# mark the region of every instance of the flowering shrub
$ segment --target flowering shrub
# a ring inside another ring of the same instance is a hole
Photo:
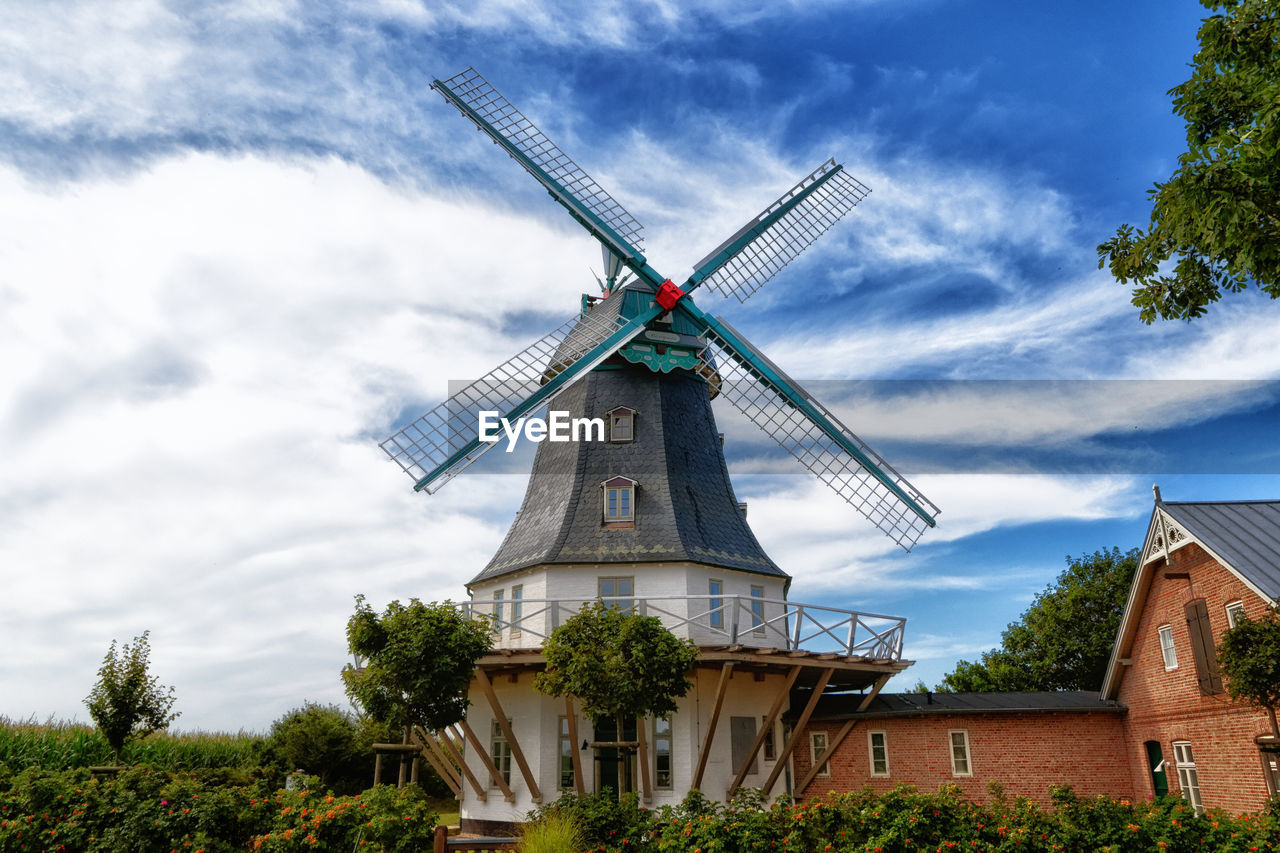
[[[711,802],[695,790],[680,805],[651,812],[634,807],[634,796],[617,805],[599,797],[569,797],[530,815],[531,820],[552,810],[590,821],[594,829],[583,836],[592,853],[650,853],[655,850],[688,853],[859,853],[977,851],[996,853],[1020,851],[1100,851],[1108,853],[1180,853],[1186,851],[1238,853],[1280,849],[1280,799],[1259,815],[1231,816],[1214,810],[1199,816],[1178,796],[1134,803],[1124,799],[1079,798],[1068,788],[1055,789],[1044,806],[1020,797],[1009,803],[998,789],[989,804],[972,803],[955,786],[945,786],[933,795],[904,786],[881,795],[870,791],[830,795],[798,805],[780,801],[769,808],[758,792],[745,792],[727,806]]]
[[[436,817],[419,788],[379,787],[352,797],[337,797],[312,790],[278,791],[262,781],[224,785],[190,776],[139,769],[126,770],[115,777],[93,779],[84,771],[52,772],[31,768],[11,778],[0,774],[0,853],[12,851],[184,851],[216,853],[254,849],[271,851],[308,850],[416,851],[430,848]]]

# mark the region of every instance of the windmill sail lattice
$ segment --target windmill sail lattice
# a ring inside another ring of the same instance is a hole
[[[721,377],[720,394],[815,475],[908,552],[932,524],[900,496],[904,494],[930,515],[936,515],[939,509],[811,395],[735,332],[737,339],[751,351],[745,354],[713,329],[707,329],[707,339]],[[867,461],[859,460],[789,400],[758,365],[766,365],[823,418]],[[733,331],[721,317],[717,323]]]
[[[491,135],[495,132],[512,144],[564,189],[574,196],[634,247],[642,248],[643,226],[633,217],[594,180],[473,68],[469,68],[442,83],[448,92],[441,90],[447,100],[453,101],[451,94],[472,110],[490,126],[477,122],[477,127]],[[541,183],[544,177],[533,170],[529,170]]]
[[[380,443],[383,450],[420,484],[454,456],[458,457],[446,473],[422,487],[431,494],[495,445],[477,440],[479,412],[496,411],[507,417],[531,401],[543,386],[549,385],[571,367],[577,366],[581,375],[625,343],[625,337],[613,347],[606,347],[586,364],[579,364],[624,327],[625,320],[600,312],[570,319],[483,377],[468,384],[446,400]],[[554,395],[547,395],[518,414],[537,414]]]
[[[741,301],[746,300],[870,193],[870,189],[848,174],[833,158],[815,170],[697,264],[691,281],[696,280],[725,296],[733,295]],[[805,196],[789,210],[785,206],[801,195]]]

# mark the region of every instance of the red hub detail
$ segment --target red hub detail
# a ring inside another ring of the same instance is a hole
[[[656,295],[656,300],[659,305],[668,311],[672,309],[679,300],[686,295],[681,289],[668,279],[661,284]]]

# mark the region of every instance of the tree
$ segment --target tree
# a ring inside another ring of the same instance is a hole
[[[1099,266],[1107,265],[1120,283],[1135,283],[1132,300],[1143,322],[1150,323],[1156,318],[1190,320],[1199,316],[1226,291],[1242,292],[1252,281],[1273,298],[1280,297],[1280,152],[1280,7],[1272,0],[1200,0],[1207,9],[1220,11],[1203,20],[1198,36],[1200,48],[1193,58],[1191,78],[1170,90],[1175,113],[1186,121],[1187,149],[1170,179],[1149,191],[1153,205],[1147,232],[1123,224],[1112,238],[1098,246]],[[1161,272],[1161,263],[1176,257],[1172,271]]]
[[[125,643],[117,654],[117,643],[114,639],[98,671],[98,680],[84,701],[92,718],[113,751],[116,763],[120,762],[124,746],[130,741],[167,727],[180,713],[170,711],[176,700],[173,688],[160,685],[158,678],[149,675],[149,630],[134,639],[132,645]]]
[[[980,661],[959,660],[955,670],[944,677],[938,691],[981,691],[1090,690],[1100,688],[1139,555],[1137,548],[1122,554],[1117,547],[1074,559],[1067,557],[1068,568],[1034,600],[1018,621],[1009,625],[1002,635],[1002,646],[983,654]]]
[[[543,646],[547,669],[534,677],[535,690],[554,697],[573,696],[579,700],[584,711],[595,716],[610,716],[615,718],[617,735],[621,741],[624,719],[649,716],[664,716],[677,710],[676,700],[686,695],[693,684],[686,678],[699,653],[691,641],[678,639],[655,617],[647,617],[592,601],[556,629]],[[622,790],[623,768],[619,761],[619,794]]]
[[[1227,678],[1227,691],[1232,698],[1245,701],[1265,709],[1269,714],[1273,735],[1280,738],[1280,726],[1277,722],[1277,709],[1280,705],[1280,607],[1274,607],[1261,619],[1254,620],[1241,616],[1234,627],[1225,632],[1218,648],[1218,660],[1220,668]]]
[[[360,595],[356,597],[356,611],[347,623],[347,635],[350,652],[365,659],[362,669],[348,664],[341,673],[347,695],[372,718],[397,728],[418,725],[435,732],[463,719],[468,705],[466,694],[477,660],[491,649],[492,641],[487,623],[466,619],[452,602],[424,604],[414,597],[407,606],[393,600],[379,617]]]

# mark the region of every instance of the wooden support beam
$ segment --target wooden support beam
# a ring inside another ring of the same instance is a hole
[[[749,769],[767,738],[772,731],[776,721],[802,668],[794,665],[790,670],[763,724],[758,732],[750,751],[741,765],[736,771],[735,776],[726,793],[726,800],[731,800],[745,778]]]
[[[509,746],[529,790],[533,803],[541,803],[542,797],[539,787],[503,710],[490,680],[484,670],[478,667],[475,671],[475,678],[482,689]]]
[[[428,732],[415,728],[414,736],[424,747],[423,754],[428,762],[441,778],[453,792],[455,797],[460,797],[462,781],[457,770],[447,758],[442,748]]]
[[[652,801],[648,755],[648,750],[646,734],[646,718],[642,717],[637,719],[637,731],[638,743],[636,757],[639,764],[643,802],[648,803]]]
[[[716,731],[723,701],[734,665],[733,661],[725,661],[722,666],[706,734],[703,740],[691,786],[692,789],[700,789],[701,783]]]
[[[807,774],[795,790],[796,798],[800,797],[817,776],[820,769],[829,759],[855,726],[857,722],[856,718],[850,718],[837,734],[821,757],[815,761]]]
[[[576,713],[574,707],[572,697],[566,695],[565,700],[566,713],[568,724],[576,795],[582,796],[585,791],[581,758],[578,743],[578,730]]]
[[[786,765],[787,761],[801,737],[804,729],[820,698],[822,693],[834,672],[835,668],[826,668],[822,672],[810,698],[800,717],[795,725],[791,736],[784,745],[775,765],[763,787],[764,792],[768,795]]]
[[[864,712],[888,681],[890,676],[886,675],[877,680],[874,685],[872,690],[863,698],[856,710],[857,714]]]
[[[464,719],[458,724],[490,773],[494,782],[502,791],[508,802],[514,802],[514,796],[494,766],[487,749],[474,734]],[[487,801],[487,788],[479,783],[451,738],[447,734],[439,739],[441,744],[450,755],[473,788],[481,802]]]

